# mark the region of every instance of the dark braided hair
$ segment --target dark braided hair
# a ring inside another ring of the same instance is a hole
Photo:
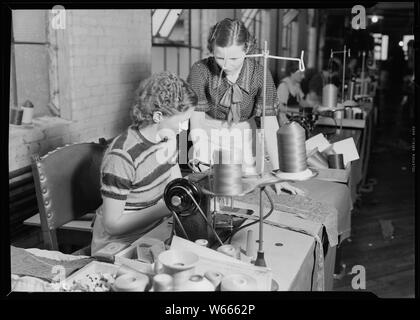
[[[167,71],[154,74],[140,83],[138,88],[135,93],[134,103],[130,111],[130,115],[134,125],[141,129],[153,123],[153,113],[157,111],[161,112],[163,116],[171,116],[175,114],[183,112],[197,105],[198,99],[196,94],[188,83],[173,73]]]
[[[299,62],[290,60],[286,62],[286,66],[285,69],[286,76],[290,76],[291,75],[297,71],[299,70]]]
[[[243,22],[237,19],[231,19],[227,18],[220,21],[210,28],[207,44],[207,47],[210,53],[213,53],[214,44],[221,47],[227,47],[233,45],[244,45],[245,52],[250,53],[255,49],[256,43],[256,39],[250,33],[245,26]]]

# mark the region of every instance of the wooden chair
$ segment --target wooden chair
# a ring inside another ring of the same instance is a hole
[[[102,203],[100,191],[100,167],[107,145],[100,139],[101,143],[78,143],[58,148],[42,157],[35,154],[32,158],[32,168],[39,213],[24,222],[28,225],[35,225],[40,224],[46,249],[59,250],[57,235],[57,229],[64,231],[63,242],[74,245],[90,245],[92,234],[92,220],[95,211]],[[80,243],[82,233],[88,236],[84,243]],[[81,253],[85,254],[91,252],[85,248]]]

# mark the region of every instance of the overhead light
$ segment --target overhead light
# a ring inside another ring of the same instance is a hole
[[[380,21],[379,20],[383,19],[385,17],[378,15],[369,15],[368,17],[372,23],[376,23]]]
[[[404,42],[403,41],[399,41],[399,43],[398,43],[400,47],[403,47],[404,46]]]

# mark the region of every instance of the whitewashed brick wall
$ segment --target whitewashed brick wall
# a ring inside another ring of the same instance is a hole
[[[134,91],[141,80],[150,75],[151,67],[151,23],[150,10],[67,10],[66,25],[66,30],[68,34],[67,53],[69,58],[70,104],[60,108],[71,108],[71,121],[56,118],[46,117],[35,119],[33,128],[11,128],[9,138],[9,172],[30,164],[30,155],[35,152],[42,155],[51,150],[67,143],[90,141],[97,141],[102,137],[108,139],[117,135],[130,124],[128,113],[133,97]]]

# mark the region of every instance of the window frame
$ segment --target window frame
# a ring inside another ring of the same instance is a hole
[[[68,106],[66,109],[65,98],[60,92],[60,88],[65,88],[64,83],[68,79],[66,69],[63,65],[63,71],[59,67],[60,62],[64,62],[63,55],[65,55],[66,41],[67,34],[64,30],[52,28],[52,10],[44,10],[45,14],[46,42],[34,41],[25,41],[15,40],[15,36],[13,26],[13,16],[12,14],[11,33],[11,81],[13,81],[13,98],[10,96],[9,108],[14,108],[18,107],[19,100],[18,93],[18,86],[16,66],[16,55],[15,51],[16,45],[25,45],[42,46],[45,48],[47,56],[48,78],[48,82],[49,94],[47,107],[50,111],[50,115],[57,116],[64,119],[71,120],[71,111]],[[62,71],[59,78],[59,68]],[[68,62],[67,60],[66,66],[68,66]]]

